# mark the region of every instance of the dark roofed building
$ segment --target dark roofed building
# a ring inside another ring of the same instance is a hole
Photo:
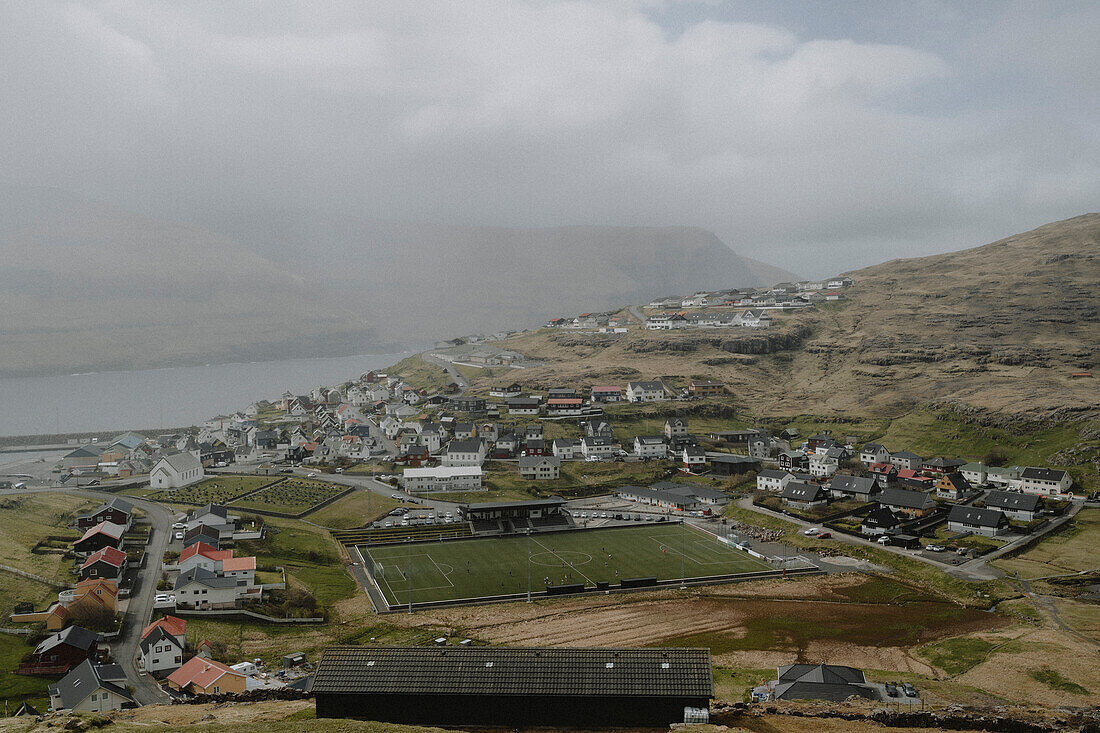
[[[895,512],[903,513],[911,517],[919,517],[935,510],[936,506],[935,500],[927,493],[921,491],[909,490],[891,487],[886,489],[877,500],[880,505],[886,507]]]
[[[1041,510],[1041,496],[996,490],[989,492],[984,501],[987,508],[999,509],[1012,519],[1023,521],[1032,521]]]
[[[806,509],[827,504],[827,493],[821,485],[792,480],[788,482],[786,487],[782,491],[780,495],[784,502],[792,507]]]
[[[118,497],[114,497],[109,500],[91,512],[77,516],[77,526],[82,529],[87,529],[93,527],[102,522],[109,522],[129,528],[134,505],[126,500]]]
[[[896,532],[900,527],[900,521],[896,515],[888,508],[884,506],[879,506],[870,512],[863,520],[861,526],[861,532],[866,535],[875,536]]]
[[[90,660],[85,660],[59,681],[48,687],[51,707],[54,711],[63,710],[71,710],[75,712],[102,712],[121,709],[135,705],[134,697],[126,690],[127,680],[121,667],[116,664],[96,665]]]
[[[612,649],[471,647],[370,647],[340,646],[326,649],[319,663],[312,687],[318,718],[358,718],[395,723],[453,725],[606,727],[611,726],[663,726],[684,720],[684,707],[707,708],[714,691],[709,649]]]
[[[805,664],[793,664],[777,668],[778,678],[768,685],[753,689],[753,697],[757,699],[815,699],[835,701],[842,701],[854,695],[873,700],[879,699],[877,692],[867,684],[863,671],[851,667],[821,664],[817,665]]]
[[[843,474],[834,474],[826,485],[834,498],[853,498],[863,501],[868,501],[873,494],[877,493],[879,489],[876,479],[871,477],[861,477]]]
[[[969,506],[958,505],[951,508],[948,517],[948,529],[953,532],[966,532],[986,536],[995,536],[1005,533],[1008,529],[1008,519],[1000,509],[982,509]]]

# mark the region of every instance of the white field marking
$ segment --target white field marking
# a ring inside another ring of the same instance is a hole
[[[531,561],[533,564],[545,567],[557,567],[559,566],[538,561],[535,558],[545,554],[551,555],[558,558],[560,560],[565,561],[565,559],[553,552],[541,552],[531,556]],[[585,556],[587,559],[571,564],[573,565],[590,563],[593,559],[591,555],[585,552],[570,550],[563,550],[562,552]]]
[[[559,561],[560,560],[567,565],[569,564],[562,558],[549,548],[536,539],[530,538],[537,544],[545,550],[558,557]],[[579,573],[584,577],[586,581],[595,585],[595,581],[594,581],[582,572],[583,571],[578,570]]]

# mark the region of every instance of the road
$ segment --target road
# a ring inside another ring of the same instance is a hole
[[[134,697],[142,705],[166,702],[171,699],[150,677],[140,672],[137,665],[138,647],[141,632],[152,618],[153,604],[163,556],[169,540],[172,515],[169,509],[158,503],[127,497],[135,506],[143,511],[152,527],[150,541],[146,548],[146,560],[143,567],[137,570],[127,612],[124,617],[120,636],[110,642],[113,660],[121,665],[134,689]],[[64,493],[104,501],[114,498],[113,494],[85,489],[74,489],[37,487],[18,490],[14,489],[0,491],[0,495],[9,495],[35,493]]]
[[[632,305],[628,307],[628,309],[631,315],[637,320],[640,327],[644,327],[647,320],[642,310],[640,305]]]
[[[419,355],[426,362],[444,368],[448,373],[454,382],[463,390],[468,387],[468,382],[454,366],[449,362],[430,355],[427,351]]]

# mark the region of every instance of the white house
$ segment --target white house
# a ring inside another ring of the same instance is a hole
[[[742,312],[739,317],[739,322],[742,327],[757,328],[768,328],[771,324],[771,317],[767,310],[759,309],[750,309]]]
[[[1048,496],[1068,493],[1072,485],[1072,479],[1066,470],[1034,467],[1025,467],[1021,475],[1020,487],[1024,493]]]
[[[60,681],[47,687],[52,711],[69,710],[76,712],[103,712],[117,710],[135,703],[133,696],[126,690],[128,682],[120,664],[96,665],[89,659],[69,671]]]
[[[667,448],[663,437],[659,436],[637,436],[634,441],[634,452],[639,458],[646,459],[662,459],[667,457]]]
[[[144,670],[153,674],[161,672],[173,671],[181,666],[183,662],[184,645],[180,640],[161,625],[156,625],[149,628],[138,643]]]
[[[629,402],[645,402],[660,401],[664,400],[666,396],[665,388],[662,381],[644,381],[640,382],[632,382],[628,383],[626,394]]]
[[[683,447],[682,454],[683,468],[687,471],[694,473],[705,470],[706,464],[706,455],[704,450],[697,446],[689,446]]]
[[[190,452],[182,452],[169,455],[162,458],[156,463],[150,473],[150,487],[156,489],[178,489],[201,481],[205,477],[203,465],[197,456]]]
[[[763,491],[780,492],[794,476],[790,473],[783,470],[765,469],[757,472],[757,489]]]
[[[581,451],[585,458],[597,457],[601,459],[612,457],[620,448],[619,444],[608,438],[585,436],[581,442]]]
[[[219,610],[235,608],[239,594],[237,581],[201,567],[194,567],[178,576],[175,582],[174,591],[178,608],[201,610]]]
[[[688,430],[687,422],[683,418],[673,417],[666,420],[664,427],[664,435],[670,441],[674,438],[688,436]]]
[[[860,449],[860,462],[866,466],[869,466],[876,463],[888,463],[890,458],[890,454],[888,450],[880,444],[874,443],[867,443]]]
[[[553,456],[539,456],[522,456],[519,460],[519,470],[522,478],[532,480],[554,480],[560,478],[560,471],[561,459]]]
[[[540,411],[540,402],[538,398],[514,398],[508,400],[507,404],[509,414],[538,415]]]
[[[837,471],[839,466],[836,458],[826,455],[821,455],[815,454],[810,456],[809,465],[809,473],[816,478],[830,477]]]
[[[573,440],[569,439],[555,439],[552,444],[552,451],[554,456],[562,460],[570,460],[574,458],[575,454],[576,446]]]
[[[444,467],[472,466],[480,466],[484,463],[486,456],[486,445],[484,441],[478,438],[467,440],[453,440],[442,455],[441,462]]]
[[[435,491],[469,491],[481,489],[483,472],[480,466],[439,466],[435,467],[405,468],[403,474],[403,484],[406,491],[412,493]]]

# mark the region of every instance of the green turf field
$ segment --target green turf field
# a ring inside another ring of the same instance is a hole
[[[582,583],[592,587],[601,580],[616,585],[621,578],[656,577],[661,580],[681,578],[681,567],[686,578],[693,578],[774,569],[766,563],[719,542],[716,538],[689,525],[665,524],[625,528],[566,532],[530,536],[531,590],[540,591],[547,585]],[[393,546],[358,547],[365,561],[373,563],[376,580],[391,605],[409,603],[411,577],[412,603],[470,598],[527,592],[527,536],[511,536]]]

